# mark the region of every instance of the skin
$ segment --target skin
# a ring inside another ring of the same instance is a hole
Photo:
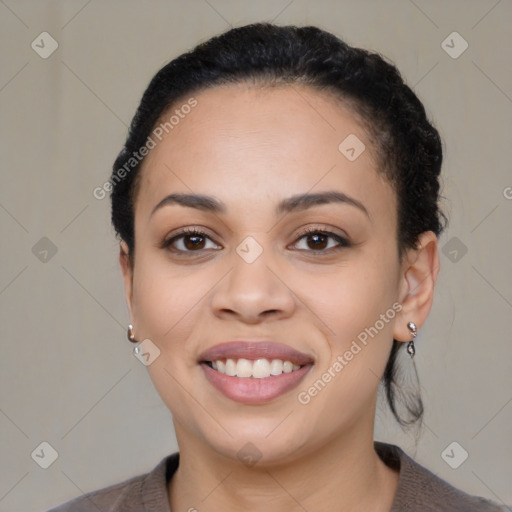
[[[147,369],[157,390],[172,414],[180,453],[180,465],[168,488],[172,511],[264,510],[353,511],[390,511],[399,474],[384,464],[373,449],[373,431],[378,386],[394,339],[405,342],[412,339],[406,323],[413,320],[420,329],[430,311],[439,264],[437,238],[431,231],[421,235],[418,247],[399,258],[397,246],[397,200],[391,184],[378,173],[375,152],[361,124],[354,115],[330,95],[301,86],[262,87],[239,84],[209,89],[194,95],[198,104],[150,153],[144,162],[135,207],[135,264],[131,266],[126,243],[121,242],[120,259],[129,310],[136,340],[150,339],[160,350],[160,355]],[[198,362],[199,353],[223,341],[248,338],[277,340],[311,356],[316,363],[298,387],[265,404],[251,405],[229,400],[208,383]],[[297,393],[308,389],[349,347],[358,334],[378,320],[395,303],[401,303],[402,309],[306,406],[298,402]],[[339,191],[361,202],[367,212],[347,203],[330,203],[276,216],[276,203],[294,194]],[[224,214],[173,204],[151,211],[169,193],[206,194],[226,204]],[[186,227],[197,227],[209,234],[198,251],[188,237],[176,240],[173,247],[161,248],[161,243]],[[337,148],[350,133],[366,143],[366,150],[352,163]],[[235,250],[247,236],[252,236],[264,251],[249,265]],[[236,455],[250,441],[262,455],[256,465],[247,468]],[[337,239],[304,237],[301,229],[312,227],[347,238],[350,245],[340,247]]]

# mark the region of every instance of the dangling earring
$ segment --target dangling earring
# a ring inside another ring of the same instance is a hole
[[[417,328],[415,323],[414,322],[410,322],[406,325],[410,331],[413,338],[408,344],[407,347],[407,351],[409,354],[412,359],[415,355],[415,351],[414,340],[417,335]]]
[[[133,333],[133,328],[132,324],[129,324],[128,326],[127,333],[127,337],[130,342],[134,343],[138,343],[138,342],[135,338],[134,334]]]

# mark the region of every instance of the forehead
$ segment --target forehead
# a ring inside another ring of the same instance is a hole
[[[373,194],[389,202],[393,197],[389,185],[377,171],[375,148],[370,144],[365,130],[354,114],[331,94],[298,85],[265,87],[245,84],[235,84],[207,89],[194,95],[195,107],[181,110],[180,106],[191,102],[187,97],[173,106],[162,118],[162,123],[172,120],[162,132],[160,141],[154,137],[156,144],[147,157],[141,169],[140,186],[136,208],[146,210],[157,203],[162,197],[176,189],[186,193],[201,193],[217,196],[228,204],[239,198],[246,205],[278,200],[284,196],[334,187],[363,199]]]

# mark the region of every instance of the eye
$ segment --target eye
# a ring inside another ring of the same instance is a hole
[[[180,233],[164,241],[161,248],[167,248],[174,252],[197,252],[208,249],[217,249],[219,248],[204,231],[202,231],[196,228],[186,228]],[[208,246],[208,242],[210,242],[210,246]]]
[[[331,252],[331,249],[339,249],[343,247],[347,247],[350,245],[347,239],[339,235],[332,232],[315,228],[310,228],[302,232],[302,234],[294,246],[300,250],[304,250],[308,252]]]
[[[350,244],[347,239],[335,233],[317,228],[309,228],[303,231],[294,246],[297,249],[308,252],[319,252],[330,253],[331,251],[350,246]],[[185,253],[198,252],[210,249],[219,250],[221,247],[214,243],[207,233],[197,228],[185,228],[182,232],[177,234],[166,240],[162,244],[162,248],[166,248],[173,252],[180,253]]]

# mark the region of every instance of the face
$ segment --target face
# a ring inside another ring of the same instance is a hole
[[[379,173],[364,129],[350,112],[328,95],[300,86],[268,88],[233,85],[206,90],[194,96],[198,103],[151,151],[144,163],[135,208],[135,265],[131,269],[121,257],[131,318],[137,340],[151,340],[161,353],[147,368],[155,387],[173,415],[178,441],[185,440],[232,459],[254,449],[268,464],[279,463],[320,448],[335,439],[372,435],[376,394],[388,357],[408,282],[398,256],[396,198],[393,188]],[[341,152],[338,146],[350,135],[355,152]],[[354,146],[355,135],[367,148],[357,157],[361,146]],[[208,196],[193,200],[189,196]]]

